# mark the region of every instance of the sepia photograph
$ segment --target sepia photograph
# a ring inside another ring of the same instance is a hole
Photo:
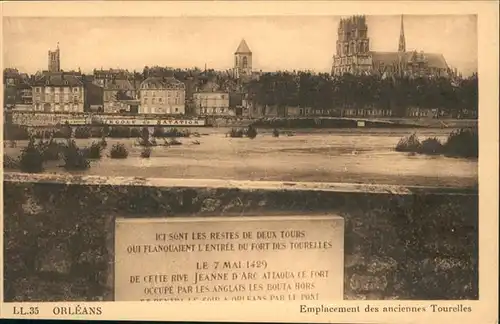
[[[470,305],[451,301],[479,301],[479,125],[478,14],[413,14],[375,14],[145,17],[117,16],[28,17],[2,16],[3,126],[3,299],[5,303],[72,302],[201,302],[236,301],[250,305],[255,302],[300,302],[300,312],[318,312],[317,305],[336,307],[322,312],[360,313],[368,310],[340,301],[428,301],[421,304],[378,304],[379,312],[408,313],[471,313]],[[90,303],[77,310],[71,306],[53,308],[51,316],[102,315],[101,304]],[[14,305],[13,314],[36,315]],[[430,301],[450,301],[446,307]]]

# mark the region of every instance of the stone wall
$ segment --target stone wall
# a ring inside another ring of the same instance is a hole
[[[4,179],[4,273],[5,301],[78,301],[113,300],[114,217],[145,217],[241,215],[320,214],[334,213],[345,218],[345,299],[478,299],[478,193],[474,191],[341,184],[248,182],[157,179],[86,177],[55,175],[30,175],[15,173],[5,173]]]

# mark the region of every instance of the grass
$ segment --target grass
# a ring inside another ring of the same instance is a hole
[[[113,159],[123,159],[127,158],[129,153],[124,144],[119,144],[121,143],[113,145],[110,151],[110,157]]]

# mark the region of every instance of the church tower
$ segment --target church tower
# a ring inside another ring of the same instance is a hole
[[[401,77],[405,74],[404,72],[406,69],[406,42],[405,38],[404,29],[403,15],[401,15],[401,21],[400,32],[398,48],[398,73]]]
[[[244,39],[242,39],[237,49],[234,54],[235,58],[234,67],[235,77],[238,78],[246,76],[250,76],[252,73],[252,53]]]
[[[55,51],[48,51],[48,71],[51,72],[59,72],[60,70],[60,54],[59,43],[57,43],[57,47]]]
[[[346,73],[356,74],[371,70],[371,58],[369,46],[368,29],[365,16],[353,16],[349,18],[340,20],[337,34],[336,51],[332,68],[332,75],[341,75]]]
[[[398,52],[402,52],[402,53],[406,52],[406,46],[404,30],[403,15],[401,15],[401,21],[400,34],[399,41]]]

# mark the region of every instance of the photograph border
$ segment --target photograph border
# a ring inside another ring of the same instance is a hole
[[[478,20],[479,129],[479,237],[479,301],[344,301],[322,306],[359,305],[362,309],[368,305],[372,306],[391,305],[419,306],[434,304],[445,306],[467,305],[472,307],[472,313],[409,313],[362,313],[301,312],[300,303],[268,303],[254,302],[243,305],[235,302],[222,302],[215,304],[208,302],[171,303],[161,302],[153,304],[137,302],[53,303],[3,303],[3,279],[0,284],[1,318],[75,319],[74,315],[53,315],[54,307],[70,307],[97,305],[102,308],[102,314],[89,316],[81,315],[77,319],[110,320],[226,321],[265,322],[335,322],[354,323],[358,322],[411,323],[441,323],[447,321],[458,323],[498,323],[498,283],[498,122],[499,118],[498,99],[498,29],[498,2],[494,1],[340,1],[237,1],[233,2],[221,1],[175,1],[170,2],[156,1],[71,1],[48,2],[3,2],[0,9],[2,17],[96,17],[120,17],[124,16],[145,17],[158,17],[159,13],[166,13],[161,17],[201,16],[232,17],[236,16],[325,15],[349,15],[361,13],[367,15],[404,15],[477,14]],[[15,315],[12,308],[17,305],[26,308],[39,306],[39,314],[25,315]],[[0,245],[2,251],[0,260],[3,266],[3,238]],[[3,211],[0,226],[3,234]],[[1,195],[3,204],[3,185]],[[0,29],[3,33],[3,22]]]

